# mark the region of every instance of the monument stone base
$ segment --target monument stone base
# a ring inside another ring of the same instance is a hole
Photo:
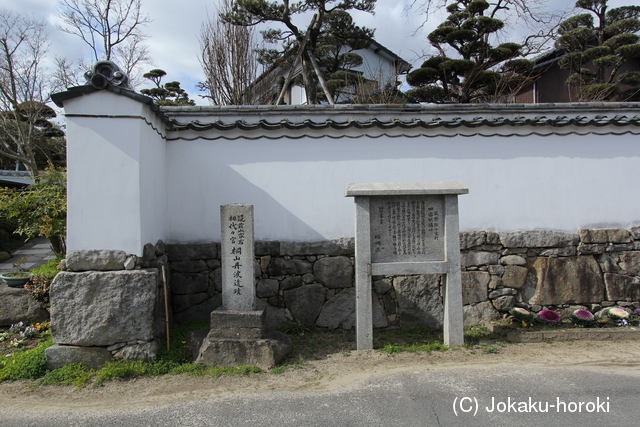
[[[241,311],[218,309],[211,312],[211,329],[199,345],[199,350],[195,362],[207,366],[215,365],[219,366],[252,365],[265,369],[272,367],[279,363],[291,348],[291,341],[285,334],[275,331],[265,333],[264,329],[266,313],[266,309],[255,311]]]

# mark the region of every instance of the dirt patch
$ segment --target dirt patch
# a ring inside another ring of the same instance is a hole
[[[175,376],[169,375],[152,378],[140,378],[122,382],[110,382],[100,387],[79,389],[65,386],[37,386],[34,382],[22,381],[0,383],[0,403],[3,408],[36,411],[89,411],[128,407],[143,407],[168,403],[256,393],[266,393],[274,391],[303,392],[318,392],[353,387],[370,377],[406,370],[434,370],[471,365],[498,364],[520,370],[526,365],[567,366],[572,365],[617,366],[637,366],[640,359],[640,341],[595,342],[585,341],[565,342],[504,344],[484,344],[473,349],[455,348],[444,352],[420,353],[396,353],[389,355],[379,350],[363,351],[342,351],[325,355],[323,359],[303,363],[288,367],[283,373],[275,374],[266,372],[245,377],[195,377],[184,374]]]

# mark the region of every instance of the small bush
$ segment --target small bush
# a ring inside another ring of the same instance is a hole
[[[218,367],[214,365],[206,369],[207,374],[217,378],[223,375],[236,376],[236,375],[243,376],[247,376],[253,373],[260,373],[261,371],[259,367],[253,366],[234,366]]]
[[[38,382],[41,385],[75,386],[81,388],[85,387],[89,382],[93,376],[94,372],[81,363],[73,363],[75,364],[70,364],[46,373]]]
[[[108,362],[98,371],[96,383],[97,386],[102,385],[105,381],[114,380],[125,380],[136,377],[145,375],[149,372],[150,364],[143,361],[135,360],[137,361],[114,361]]]
[[[169,373],[173,375],[177,375],[185,373],[194,376],[203,376],[205,373],[205,367],[202,365],[191,363],[185,363],[180,365],[179,365],[172,369]]]
[[[11,357],[4,361],[0,368],[0,381],[11,380],[35,380],[45,375],[46,371],[46,366],[45,349],[52,345],[52,341],[50,337],[48,340],[29,350],[13,353]]]
[[[170,373],[174,369],[178,368],[180,365],[179,363],[171,360],[162,359],[158,359],[152,363],[149,367],[148,371],[148,375],[155,376],[163,375]]]
[[[35,300],[39,302],[45,309],[49,310],[50,306],[49,296],[50,286],[54,278],[60,270],[59,269],[60,258],[56,257],[39,267],[30,270],[30,273],[33,275],[30,280],[25,286]]]

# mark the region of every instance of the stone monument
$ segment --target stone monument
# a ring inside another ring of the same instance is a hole
[[[221,205],[221,251],[222,273],[222,307],[211,312],[211,329],[203,340],[195,362],[207,365],[254,365],[264,368],[272,367],[281,360],[290,348],[290,341],[286,335],[275,331],[265,332],[266,309],[256,310],[255,300],[253,206],[245,204]]]
[[[369,183],[347,184],[345,197],[354,197],[356,209],[356,243],[355,247],[356,289],[356,329],[358,350],[373,348],[371,275],[440,274],[445,274],[445,283],[443,291],[444,315],[444,343],[450,346],[463,344],[463,320],[458,211],[457,195],[469,193],[466,187],[462,182],[433,182],[429,183]]]

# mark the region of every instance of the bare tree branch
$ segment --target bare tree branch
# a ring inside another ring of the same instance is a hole
[[[143,43],[147,37],[142,30],[151,20],[149,16],[141,12],[141,0],[59,0],[59,8],[58,15],[64,23],[58,27],[63,31],[79,37],[86,44],[90,47],[94,61],[106,59],[117,62],[123,71],[131,76],[139,66],[145,63],[150,63],[148,49]]]
[[[256,50],[257,44],[257,38],[254,27],[234,25],[219,18],[219,14],[230,13],[232,5],[232,0],[222,0],[221,9],[214,17],[209,17],[202,25],[199,38],[201,50],[200,62],[205,74],[205,80],[199,84],[200,89],[206,93],[204,97],[209,98],[213,105],[237,105],[250,104],[255,101],[249,91],[251,85],[258,76],[259,65]]]
[[[38,141],[46,136],[52,125],[46,120],[55,116],[55,112],[45,104],[48,99],[45,86],[46,80],[42,67],[43,60],[49,46],[47,40],[44,23],[0,9],[0,110],[0,155],[21,163],[36,176],[37,172],[36,155]]]

